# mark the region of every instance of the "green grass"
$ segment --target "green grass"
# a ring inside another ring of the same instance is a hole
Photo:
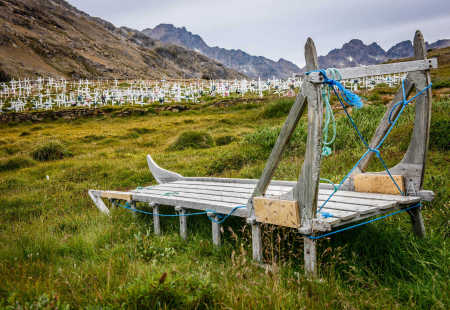
[[[304,279],[302,237],[292,229],[264,226],[264,258],[269,267],[265,269],[251,263],[251,231],[241,218],[230,218],[223,226],[223,247],[215,248],[211,241],[211,225],[205,215],[188,219],[189,240],[185,242],[178,235],[178,218],[162,218],[162,236],[154,236],[152,229],[152,219],[141,215],[134,217],[121,208],[112,210],[111,217],[103,216],[87,197],[87,189],[123,189],[156,183],[147,168],[145,155],[150,153],[161,166],[187,176],[203,176],[259,178],[287,112],[270,114],[279,103],[275,101],[267,104],[245,104],[223,108],[210,108],[164,115],[134,115],[126,117],[106,117],[102,120],[86,119],[69,122],[63,120],[1,127],[0,168],[0,308],[51,309],[55,308],[208,309],[448,309],[449,256],[447,243],[449,211],[449,153],[445,143],[450,119],[447,101],[434,102],[430,146],[424,187],[436,193],[435,201],[425,204],[423,212],[427,233],[427,238],[417,239],[412,234],[408,216],[404,214],[319,241],[318,256],[320,282]],[[365,150],[341,113],[337,113],[338,134],[333,154],[323,160],[321,176],[338,182]],[[302,164],[306,137],[306,120],[304,116],[275,175],[277,179],[296,180]],[[408,144],[414,112],[411,105],[381,151],[390,166],[400,160]],[[371,105],[352,114],[365,135],[370,137],[384,112],[383,105]],[[30,154],[42,147],[43,141],[59,141],[73,156],[50,161],[33,161]],[[201,138],[193,139],[191,135],[183,143],[179,141],[185,132],[201,133]],[[207,142],[208,148],[193,148],[191,141]],[[369,170],[382,170],[382,165],[373,160]],[[162,208],[162,213],[173,212],[173,208]],[[183,147],[171,148],[175,144]]]

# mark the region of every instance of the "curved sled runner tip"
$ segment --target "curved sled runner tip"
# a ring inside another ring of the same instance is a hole
[[[158,183],[160,184],[177,181],[177,180],[181,180],[185,177],[179,174],[162,168],[157,165],[150,155],[147,155],[147,161],[149,169],[152,174]]]
[[[107,215],[111,215],[110,214],[109,210],[103,201],[98,193],[98,191],[89,190],[88,193],[89,196],[92,200],[98,209],[103,213]]]

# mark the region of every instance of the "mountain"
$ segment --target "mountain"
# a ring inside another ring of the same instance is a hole
[[[99,18],[90,16],[62,0],[0,0],[0,80],[51,75],[56,77],[77,78],[159,78],[242,78],[243,75],[201,54],[179,46],[163,43],[152,39],[138,31],[126,27],[117,28],[112,24]]]
[[[377,64],[381,63],[390,59],[396,59],[412,57],[414,53],[413,43],[409,40],[403,41],[393,46],[386,51],[374,42],[369,45],[365,45],[361,40],[354,39],[346,43],[340,49],[334,49],[325,56],[318,56],[319,66],[322,68],[327,68],[334,67],[338,68]],[[426,43],[428,49],[444,48],[445,47],[450,46],[450,40],[444,39],[430,44]]]
[[[220,47],[209,47],[200,36],[190,32],[184,27],[178,28],[171,24],[160,24],[153,29],[149,28],[145,29],[142,32],[151,38],[157,40],[167,43],[175,44],[201,53],[223,64],[227,67],[238,71],[252,78],[260,77],[264,79],[275,77],[282,78],[290,77],[294,73],[298,73],[301,71],[299,67],[292,63],[284,59],[280,59],[276,62],[265,57],[259,56],[253,56],[241,50],[220,48]]]

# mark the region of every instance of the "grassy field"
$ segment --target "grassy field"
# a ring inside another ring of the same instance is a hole
[[[416,239],[412,234],[408,216],[404,214],[319,241],[319,263],[320,281],[308,281],[304,278],[302,238],[294,230],[264,226],[264,257],[269,269],[251,263],[251,245],[249,227],[239,218],[231,218],[223,226],[224,246],[215,249],[211,241],[211,225],[206,216],[188,218],[189,237],[187,243],[179,237],[177,218],[162,218],[163,236],[153,236],[151,218],[147,216],[133,217],[124,209],[115,209],[110,219],[99,213],[87,196],[87,189],[124,189],[156,183],[146,167],[145,155],[150,153],[161,166],[188,176],[206,176],[258,178],[292,101],[287,99],[274,100],[268,103],[240,104],[223,108],[212,107],[180,113],[123,117],[110,117],[22,124],[1,125],[0,146],[0,307],[8,309],[128,308],[133,309],[273,309],[449,309],[449,256],[447,242],[449,213],[449,96],[438,95],[434,105],[425,187],[437,193],[434,202],[426,203],[423,211],[427,233],[425,239]],[[337,182],[365,150],[338,109],[338,134],[333,154],[323,160],[321,176]],[[274,176],[278,179],[293,180],[297,178],[303,158],[306,135],[306,120],[303,116],[286,155]],[[411,105],[385,145],[383,155],[390,166],[399,161],[408,147],[414,109]],[[364,134],[370,137],[385,109],[384,103],[392,94],[381,87],[371,94],[373,104],[352,113]],[[381,170],[382,166],[373,160],[370,170]]]

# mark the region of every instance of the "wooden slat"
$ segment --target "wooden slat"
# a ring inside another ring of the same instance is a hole
[[[364,193],[349,191],[338,191],[333,195],[337,196],[348,197],[361,198],[375,200],[394,201],[400,204],[409,204],[414,203],[420,201],[420,197],[392,195],[384,194]],[[332,190],[320,190],[318,193],[328,195],[332,193]]]
[[[296,201],[282,200],[275,200],[262,197],[253,197],[253,205],[255,213],[256,219],[259,222],[272,224],[282,226],[296,228],[300,227],[300,219],[298,203]]]
[[[341,203],[331,202],[327,202],[327,204],[325,205],[327,209],[331,209],[355,212],[359,214],[365,214],[372,213],[380,209],[380,207],[376,206],[360,205]],[[320,201],[318,205],[320,208]]]
[[[192,181],[183,180],[181,181],[171,182],[171,184],[190,184],[207,185],[220,187],[227,188],[247,188],[254,189],[256,185],[255,184],[239,183],[230,183],[214,182]],[[273,190],[288,191],[292,189],[292,187],[290,186],[270,185],[270,186]]]
[[[375,200],[360,198],[347,197],[339,196],[334,196],[328,201],[335,202],[340,202],[349,204],[364,205],[372,205],[377,206],[381,208],[387,208],[393,206],[397,204],[395,201],[391,201]],[[324,200],[328,199],[329,195],[323,195],[319,194],[319,200]]]
[[[379,75],[384,75],[398,73],[403,73],[415,71],[428,70],[432,68],[437,68],[437,58],[430,58],[432,59],[418,60],[386,64],[353,67],[349,68],[344,68],[338,69],[341,75],[343,80],[350,79]],[[308,76],[308,80],[315,83],[320,83],[324,80],[318,72],[311,72]]]
[[[222,192],[232,196],[235,194],[237,195],[242,194],[246,194],[250,197],[253,190],[249,188],[243,188],[223,187],[203,185],[189,184],[178,184],[166,183],[166,184],[149,187],[143,188],[139,190],[145,190],[154,188],[175,189],[180,189],[188,191],[193,190],[199,190],[199,192],[203,190],[212,194],[222,193]],[[277,196],[282,194],[286,192],[275,190],[269,190],[266,194],[273,196]]]
[[[161,205],[178,206],[184,208],[190,209],[201,210],[211,209],[223,214],[228,214],[237,204],[224,202],[190,198],[184,197],[181,198],[177,197],[169,197],[161,195],[144,193],[134,193],[132,196],[133,200],[144,202],[153,202]],[[245,208],[241,209],[237,209],[233,214],[233,216],[247,217],[247,212]]]
[[[213,201],[225,202],[229,203],[233,203],[236,205],[244,205],[247,203],[248,199],[243,198],[226,196],[212,195],[196,193],[190,193],[182,191],[175,191],[177,192],[156,189],[152,189],[145,192],[147,194],[153,195],[154,194],[160,195],[168,197],[187,198],[196,198],[204,200]]]
[[[342,220],[348,220],[356,217],[359,216],[358,213],[349,211],[338,210],[332,209],[324,208],[320,211],[323,212],[325,212],[330,214],[333,217],[338,218]],[[322,215],[318,213],[318,217],[322,217]]]

